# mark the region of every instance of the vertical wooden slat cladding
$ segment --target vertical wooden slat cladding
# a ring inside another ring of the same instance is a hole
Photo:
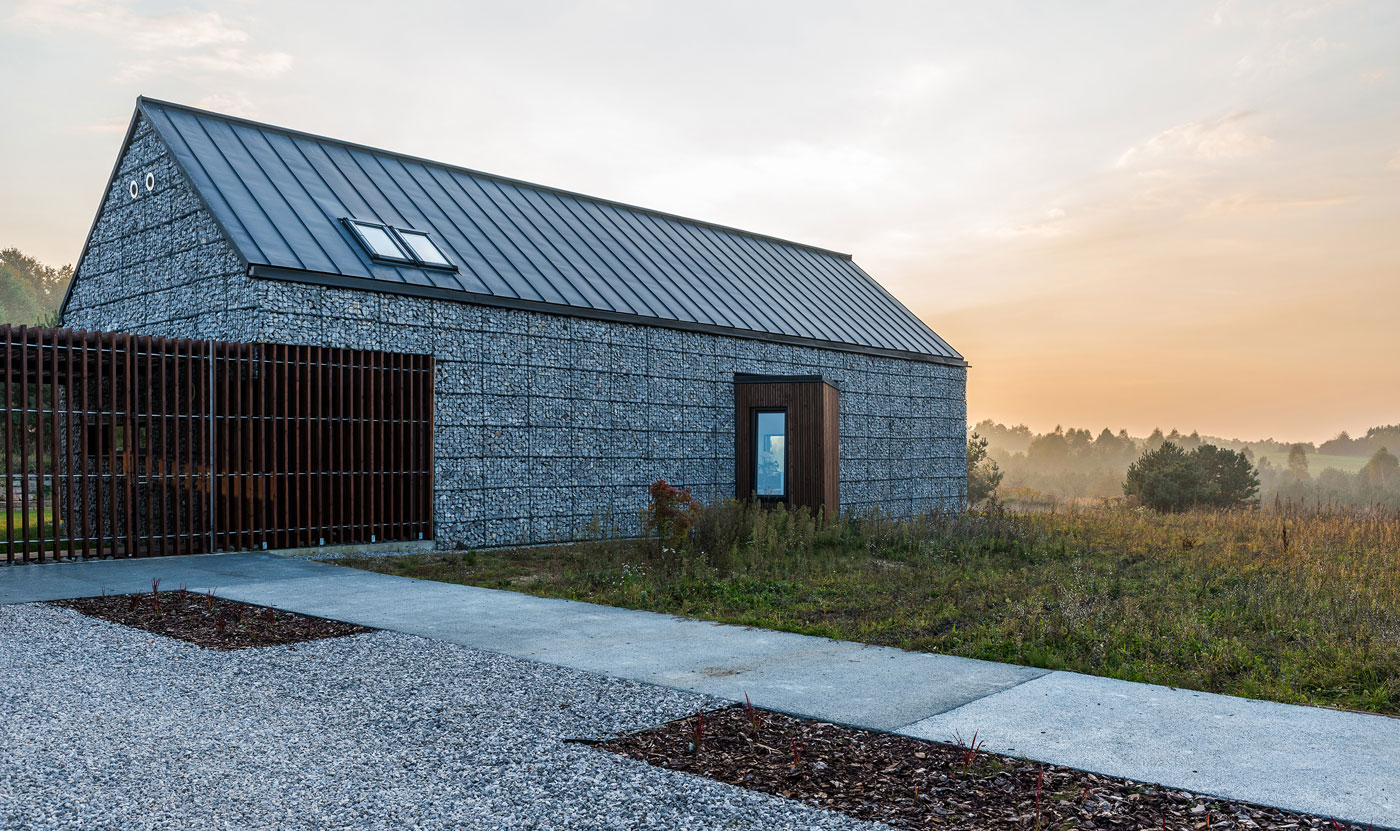
[[[61,487],[63,480],[60,470],[61,465],[59,436],[60,426],[59,390],[60,384],[60,330],[53,330],[50,348],[50,368],[49,381],[51,422],[50,427],[50,519],[49,526],[53,534],[52,543],[52,553],[55,560],[63,559],[63,552],[60,540],[60,519],[63,515],[60,500]]]
[[[824,495],[823,503],[828,514],[833,515],[839,512],[840,498],[840,414],[839,391],[834,385],[822,384],[823,412],[822,416]]]
[[[66,370],[63,374],[64,403],[63,420],[63,441],[65,488],[63,511],[66,548],[66,555],[70,558],[75,556],[75,535],[78,527],[75,503],[73,444],[74,380],[74,332],[66,330],[62,333],[65,346],[63,358],[66,362]]]
[[[19,437],[21,452],[20,456],[21,496],[22,556],[27,561],[30,556],[29,517],[30,513],[29,484],[29,399],[31,388],[36,383],[30,371],[30,355],[28,334],[25,327],[21,326],[19,330],[20,351],[19,362],[20,389],[18,399],[21,415]],[[12,485],[7,493],[13,494]]]
[[[13,380],[15,373],[13,367],[13,334],[8,325],[4,327],[6,376],[5,381],[5,460],[4,464],[7,489],[5,493],[6,515],[6,555],[7,563],[14,563],[14,515],[12,478],[13,448],[13,413],[12,392]]]
[[[820,376],[766,376],[736,375],[735,380],[735,477],[737,498],[748,499],[754,497],[754,412],[766,409],[786,410],[786,441],[788,456],[788,501],[791,505],[824,510],[827,516],[835,516],[839,511],[839,390]]]
[[[432,538],[433,358],[307,346],[256,345],[69,330],[0,326],[4,355],[6,562],[101,556],[145,556],[259,548]]]
[[[88,461],[90,451],[88,422],[89,404],[89,352],[90,338],[87,333],[78,333],[80,345],[79,369],[77,376],[80,392],[77,402],[77,420],[78,462],[81,466],[80,477],[80,519],[82,535],[81,556],[91,556],[91,547],[92,541],[90,520],[92,507],[90,500],[89,483],[89,466]]]
[[[242,345],[240,367],[241,372],[240,399],[241,465],[244,473],[240,478],[242,498],[242,515],[240,520],[244,527],[243,544],[246,549],[257,548],[258,529],[255,516],[256,480],[257,469],[254,436],[258,422],[255,403],[256,389],[254,385],[255,373],[255,346],[251,344]]]
[[[258,510],[256,518],[260,531],[257,546],[265,549],[273,545],[269,539],[269,528],[271,504],[270,462],[272,457],[272,439],[276,431],[270,420],[271,400],[269,393],[269,349],[267,345],[258,347],[259,373],[258,378],[259,414],[260,428],[258,432]]]
[[[44,371],[43,364],[44,336],[45,330],[41,329],[30,330],[36,341],[32,359],[35,366],[34,387],[34,423],[35,427],[34,454],[34,466],[36,497],[37,551],[39,561],[44,562],[46,547],[44,513],[44,414],[44,397],[43,393]]]
[[[104,519],[116,526],[116,509],[108,498],[110,494],[115,499],[116,488],[112,486],[111,476],[117,465],[111,462],[104,468],[102,461],[106,455],[111,460],[112,440],[108,435],[112,430],[112,407],[109,380],[112,376],[109,370],[108,351],[111,347],[102,336],[97,336],[97,397],[92,408],[92,419],[96,424],[90,440],[92,448],[92,472],[95,484],[93,501],[97,503],[97,553],[99,558],[108,551],[108,536]]]
[[[419,466],[422,492],[426,503],[422,509],[421,514],[424,519],[424,530],[419,538],[432,539],[435,535],[435,492],[434,488],[435,474],[435,395],[436,359],[434,355],[426,355],[424,359],[425,366],[422,390],[423,407],[426,417],[419,427],[419,436],[425,447]]]
[[[153,419],[154,399],[153,393],[155,340],[148,335],[139,342],[144,369],[138,366],[138,384],[145,394],[144,415],[144,425],[138,421],[133,439],[134,465],[138,472],[137,485],[140,490],[138,501],[144,503],[144,526],[140,535],[144,549],[141,553],[148,555],[156,553],[155,535],[156,531],[155,509],[156,493],[154,462],[155,458]],[[144,486],[139,474],[144,471]]]
[[[290,375],[285,366],[287,351],[286,345],[273,345],[274,361],[277,368],[272,381],[274,408],[275,435],[274,460],[274,478],[276,490],[274,497],[275,506],[273,527],[274,547],[281,548],[287,545],[285,529],[289,520],[290,510],[287,485],[285,478],[287,467],[287,457],[291,428],[286,420],[289,406],[289,391]]]

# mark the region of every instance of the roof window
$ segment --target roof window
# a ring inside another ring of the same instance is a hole
[[[411,251],[416,259],[425,264],[443,267],[451,267],[451,263],[436,245],[427,233],[423,232],[403,229],[395,229],[399,236]]]
[[[457,267],[451,262],[426,232],[399,228],[373,222],[344,218],[343,220],[374,259],[394,262],[409,263],[424,267],[445,269],[455,271]]]
[[[346,219],[346,223],[355,233],[362,244],[377,258],[412,262],[413,258],[399,242],[388,226],[356,220]]]

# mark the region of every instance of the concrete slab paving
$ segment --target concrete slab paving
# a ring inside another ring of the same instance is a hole
[[[159,579],[161,590],[187,589],[201,591],[241,581],[293,577],[323,572],[322,564],[288,558],[266,553],[241,553],[59,562],[52,563],[0,566],[0,604],[28,602],[113,593],[127,593],[150,590],[154,580]]]
[[[233,554],[31,565],[0,569],[0,603],[149,590],[157,577],[162,589],[215,590],[221,597],[443,640],[488,651],[741,701],[746,694],[759,707],[876,729],[891,730],[1040,676],[1043,670],[879,647],[501,591],[397,577],[264,553]]]
[[[976,731],[988,750],[1220,796],[1393,828],[1400,827],[1400,719],[1319,708],[1274,703],[1055,671],[1037,679],[921,721],[898,731],[916,737],[948,742],[955,733],[967,740]]]
[[[756,706],[887,731],[1043,675],[1043,670],[892,649],[569,601],[360,572],[349,578],[339,568],[334,574],[299,579],[241,583],[219,590],[219,594],[240,601],[285,608],[374,627],[409,632],[480,649],[742,701],[747,693]]]
[[[266,553],[250,553],[0,567],[0,604],[148,590],[157,577],[163,589],[213,590],[227,598],[429,637],[494,652],[741,701],[746,693],[758,707],[942,741],[978,734],[988,750],[1211,794],[1400,829],[1400,719],[1277,704],[932,654],[920,653],[493,590],[395,577]]]

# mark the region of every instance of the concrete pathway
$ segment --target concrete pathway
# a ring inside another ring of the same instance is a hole
[[[0,604],[147,590],[158,577],[161,589],[213,590],[222,597],[414,634],[523,658],[742,701],[746,692],[758,707],[942,741],[979,735],[987,750],[1384,827],[1400,828],[1400,719],[1280,704],[768,631],[507,592],[388,576],[262,553],[0,567]]]

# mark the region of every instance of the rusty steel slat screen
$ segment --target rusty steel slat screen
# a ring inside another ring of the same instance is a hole
[[[5,562],[13,563],[84,557],[129,557],[432,539],[433,356],[275,344],[248,344],[42,328],[0,326],[4,365]]]

